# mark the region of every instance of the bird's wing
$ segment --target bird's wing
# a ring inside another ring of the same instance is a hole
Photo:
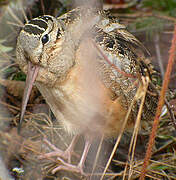
[[[141,82],[141,77],[144,76],[144,77],[148,76],[152,80],[155,73],[153,67],[149,61],[145,57],[143,51],[144,49],[140,42],[131,34],[124,29],[115,29],[109,32],[105,32],[101,27],[96,26],[93,32],[93,41],[94,45],[98,52],[99,59],[99,63],[101,67],[101,76],[104,83],[115,95],[113,96],[117,97],[121,96],[123,100],[125,105],[128,107],[135,95],[138,87]],[[143,119],[148,118],[153,116],[155,111],[152,109],[156,109],[157,101],[158,97],[155,90],[149,85],[149,91],[153,92],[154,96],[148,92],[146,97],[147,101],[145,101],[144,108]],[[135,115],[138,110],[140,104],[140,100],[139,100],[133,110]]]

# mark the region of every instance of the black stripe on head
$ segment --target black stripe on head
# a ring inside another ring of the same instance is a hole
[[[31,34],[38,35],[40,35],[45,31],[36,27],[38,26],[33,26],[29,24],[28,24],[24,26],[23,30],[28,33]]]
[[[35,19],[31,20],[28,24],[31,24],[39,26],[40,28],[44,28],[46,31],[47,27],[48,27],[46,22],[40,19]]]
[[[56,39],[59,39],[61,36],[61,30],[62,29],[58,28]]]
[[[52,17],[48,16],[44,15],[46,16],[40,16],[39,18],[44,20],[44,21],[48,22],[49,20],[53,22],[53,21]]]

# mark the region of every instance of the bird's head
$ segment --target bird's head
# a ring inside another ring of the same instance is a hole
[[[48,86],[52,86],[58,78],[62,79],[66,74],[70,67],[74,64],[73,59],[72,45],[71,40],[68,44],[69,34],[65,31],[64,22],[60,21],[54,17],[48,15],[44,15],[33,19],[26,24],[25,24],[18,37],[16,53],[17,57],[17,62],[20,66],[23,71],[28,74],[29,63],[33,67],[37,67],[39,72],[36,78],[36,81],[44,83]]]
[[[65,27],[64,23],[60,20],[59,20],[54,17],[48,15],[44,15],[33,19],[26,23],[20,33],[17,40],[16,56],[17,56],[16,60],[20,67],[27,75],[26,84],[22,105],[21,121],[22,120],[27,103],[34,81],[41,83],[49,87],[53,87],[57,81],[62,81],[66,76],[68,71],[74,64],[74,46],[73,41],[69,38],[69,34]]]

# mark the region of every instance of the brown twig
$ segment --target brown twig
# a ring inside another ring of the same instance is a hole
[[[133,173],[134,159],[134,154],[136,146],[138,131],[139,133],[140,122],[141,118],[144,105],[149,82],[149,77],[142,77],[142,82],[143,82],[140,87],[139,87],[135,96],[137,96],[135,97],[141,99],[141,102],[138,112],[135,124],[132,137],[131,140],[129,149],[128,153],[128,157],[130,162],[130,166],[128,180],[131,179],[132,171]],[[127,177],[125,177],[127,169],[128,164],[126,162],[126,166],[124,172],[123,180]],[[131,154],[131,158],[130,156]]]
[[[121,17],[133,19],[139,18],[150,17],[154,17],[158,18],[163,19],[174,22],[174,23],[176,22],[176,18],[174,17],[164,15],[157,13],[149,12],[143,13],[145,12],[137,12],[133,14],[126,14],[116,13],[112,14],[118,17]]]
[[[43,14],[45,14],[45,8],[43,0],[40,0],[41,4],[41,6]]]
[[[23,26],[23,23],[22,22],[19,18],[13,11],[10,7],[9,5],[7,9],[8,12],[11,16],[18,24],[18,25]]]
[[[159,43],[160,39],[160,35],[159,34],[155,34],[157,35],[154,37],[154,43],[155,47],[156,55],[160,69],[161,74],[162,76],[162,80],[164,76],[164,69],[162,57]]]
[[[168,101],[166,100],[165,99],[165,104],[169,113],[173,124],[176,130],[176,119],[173,111]]]
[[[103,7],[105,9],[125,9],[135,6],[137,2],[135,1],[131,1],[131,2],[123,4],[118,3],[120,4],[104,4]]]
[[[168,87],[169,82],[169,78],[171,73],[174,61],[176,48],[176,24],[174,28],[174,33],[170,50],[170,54],[167,68],[164,79],[161,91],[160,96],[156,113],[152,129],[152,132],[151,132],[149,141],[146,154],[144,161],[144,162],[141,173],[140,180],[144,180],[147,171],[147,167],[149,163],[150,157],[151,159],[152,148],[154,144],[156,133],[159,121],[160,115],[162,111],[162,108],[164,104],[165,100],[165,94]]]

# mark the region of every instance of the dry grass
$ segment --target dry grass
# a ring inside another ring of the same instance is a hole
[[[1,86],[0,92],[2,92],[0,98],[0,143],[1,155],[11,175],[17,179],[30,179],[31,176],[37,179],[43,179],[47,177],[49,179],[86,179],[86,177],[82,177],[78,174],[60,171],[55,174],[51,174],[52,169],[58,166],[60,162],[53,158],[40,160],[38,157],[46,152],[50,152],[52,150],[43,142],[43,138],[46,138],[58,147],[65,149],[68,145],[72,137],[69,137],[63,130],[58,121],[56,121],[42,98],[36,90],[33,93],[28,106],[24,119],[26,123],[23,124],[21,135],[17,135],[17,126],[19,117],[21,100],[21,95],[24,88],[24,83],[20,81],[13,81],[11,80],[18,71],[17,65],[12,61],[15,57],[13,53],[10,53],[8,48],[4,49],[0,56],[0,73],[5,77],[9,76],[7,81],[2,76],[0,80]],[[95,145],[92,146],[92,153],[89,154],[86,164],[86,170],[92,177],[92,179],[132,179],[139,179],[144,159],[145,150],[148,140],[148,136],[142,136],[138,135],[139,122],[141,110],[140,109],[136,123],[137,122],[132,136],[127,134],[123,135],[123,130],[115,142],[111,139],[99,140],[100,148]],[[147,170],[146,176],[150,179],[176,179],[176,139],[175,130],[171,122],[169,115],[165,115],[160,119],[160,123],[158,127],[156,138],[156,143],[153,147],[152,155]],[[73,163],[77,163],[81,154],[84,142],[81,137],[75,149],[76,153],[72,159]],[[9,21],[17,26],[22,26],[23,22],[10,10],[9,12],[13,20]],[[97,150],[101,156],[103,155],[108,163],[102,163],[96,156]],[[14,28],[12,28],[13,34],[17,34]],[[91,173],[93,164],[94,164],[94,170],[93,174]],[[21,8],[21,14],[24,14],[23,8]],[[7,69],[13,71],[8,74]],[[145,93],[141,96],[141,99],[145,97]],[[4,71],[8,75],[4,76]],[[129,140],[131,136],[133,140]],[[118,155],[120,151],[122,154]],[[13,45],[12,48],[16,49]],[[146,88],[147,84],[143,87]],[[95,164],[94,159],[96,159]]]

